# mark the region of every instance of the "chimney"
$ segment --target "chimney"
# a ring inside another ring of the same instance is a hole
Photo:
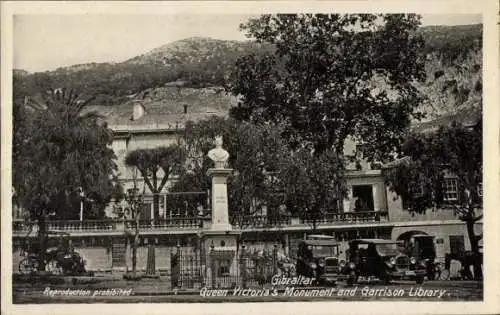
[[[186,103],[184,106],[183,104],[184,110],[184,114],[187,114],[188,110],[188,106]]]
[[[134,121],[139,119],[143,116],[145,112],[144,107],[141,103],[137,102],[136,101],[133,105],[133,109],[132,120],[134,120]]]

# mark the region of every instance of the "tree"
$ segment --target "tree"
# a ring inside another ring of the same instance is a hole
[[[83,99],[73,90],[59,89],[40,94],[41,101],[30,99],[25,102],[14,102],[13,171],[13,185],[16,192],[16,201],[20,207],[28,211],[30,221],[37,221],[39,227],[40,257],[39,268],[45,269],[46,220],[50,212],[59,218],[78,218],[79,208],[79,197],[77,192],[80,187],[85,191],[86,195],[92,203],[87,202],[85,211],[96,209],[96,215],[102,214],[104,208],[109,201],[113,185],[110,177],[116,168],[114,152],[109,148],[112,141],[112,132],[106,125],[101,123],[97,114],[90,112],[85,113],[84,108],[90,99]]]
[[[224,148],[230,153],[229,164],[235,171],[233,176],[228,180],[229,208],[233,224],[243,227],[252,223],[252,217],[260,212],[265,208],[267,213],[266,222],[275,226],[284,214],[282,206],[286,205],[286,213],[294,213],[313,225],[315,229],[325,210],[337,209],[344,192],[343,177],[344,168],[340,157],[333,150],[329,150],[318,155],[307,149],[295,151],[290,148],[281,136],[282,126],[267,124],[257,124],[222,118],[211,119],[187,124],[185,132],[184,144],[188,162],[172,190],[184,190],[189,187],[202,191],[210,188],[210,179],[205,173],[213,165],[206,155],[212,147],[215,136],[222,135],[224,140]]]
[[[403,151],[407,158],[401,163],[395,167],[387,170],[387,176],[391,189],[408,201],[409,210],[421,213],[431,208],[444,207],[452,207],[460,220],[465,222],[472,252],[479,258],[478,236],[474,233],[474,224],[482,218],[482,197],[480,191],[482,183],[482,121],[479,121],[474,127],[470,128],[454,122],[448,127],[440,127],[437,132],[425,134],[414,134],[409,137],[405,144]],[[456,202],[448,203],[443,189],[446,175],[455,175],[457,180],[457,189]],[[476,279],[482,277],[480,262],[476,260],[474,267],[474,275]]]
[[[141,194],[137,188],[136,181],[134,177],[134,184],[133,188],[128,190],[127,194],[125,196],[125,200],[127,204],[127,208],[125,209],[126,219],[130,219],[129,223],[130,223],[133,230],[132,253],[132,278],[133,280],[137,279],[137,249],[139,245],[140,223],[140,218],[141,210],[144,204],[144,193]],[[129,277],[126,274],[125,277]],[[129,242],[129,239],[126,240]]]
[[[260,58],[251,54],[239,59],[235,69],[226,85],[228,91],[241,97],[238,106],[231,109],[231,115],[239,120],[258,122],[278,122],[286,124],[283,133],[294,149],[305,144],[313,147],[316,155],[332,148],[338,156],[342,156],[345,139],[351,137],[365,145],[359,147],[366,159],[384,161],[404,140],[404,132],[409,126],[411,117],[421,118],[416,109],[422,97],[411,82],[424,79],[424,57],[422,53],[423,41],[416,32],[420,22],[420,16],[412,14],[362,15],[312,14],[280,14],[262,16],[249,21],[240,27],[260,43],[274,44],[275,51]]]
[[[311,152],[306,150],[302,150],[290,156],[284,164],[285,165],[280,173],[280,180],[283,184],[286,195],[286,202],[291,212],[298,215],[304,220],[312,225],[312,229],[316,230],[318,222],[324,217],[326,212],[338,212],[341,206],[340,203],[345,193],[344,175],[343,171],[344,169],[343,162],[333,150],[329,150],[324,152],[319,155],[315,155]]]
[[[186,153],[186,163],[180,174],[179,180],[171,190],[176,191],[184,191],[188,189],[200,191],[205,191],[211,188],[211,180],[206,174],[207,170],[213,166],[211,161],[207,156],[208,151],[214,147],[214,138],[220,134],[223,138],[223,146],[230,154],[228,162],[230,167],[236,171],[228,180],[228,189],[229,209],[233,222],[241,226],[249,223],[248,217],[259,212],[265,207],[269,205],[271,199],[275,196],[273,184],[268,175],[279,169],[279,157],[288,153],[288,149],[280,136],[279,126],[264,125],[258,126],[254,124],[245,122],[239,122],[233,119],[213,117],[196,123],[190,122],[186,124],[183,142],[183,146]]]
[[[155,220],[159,220],[159,204],[160,200],[159,195],[165,186],[170,176],[178,170],[179,170],[184,160],[184,154],[181,148],[177,144],[166,147],[159,147],[151,149],[139,149],[128,153],[125,159],[125,163],[127,166],[136,167],[139,171],[144,180],[145,183],[153,195],[153,202],[154,216]],[[163,174],[159,175],[160,169]],[[160,176],[162,176],[160,181]]]

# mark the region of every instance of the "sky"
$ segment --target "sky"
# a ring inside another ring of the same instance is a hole
[[[61,67],[92,62],[120,62],[144,53],[168,43],[188,37],[199,36],[228,40],[246,40],[245,34],[239,31],[239,25],[249,19],[251,15],[132,15],[96,15],[18,15],[14,16],[13,36],[14,46],[14,55],[13,66],[17,69],[22,69],[32,72],[51,70]],[[481,23],[481,15],[475,14],[422,14],[422,25],[457,25]]]

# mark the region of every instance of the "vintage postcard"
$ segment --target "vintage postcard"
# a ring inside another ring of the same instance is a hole
[[[2,5],[2,310],[5,314],[170,313],[268,312],[277,313],[436,313],[491,314],[500,312],[498,297],[498,161],[499,11],[497,2],[440,1],[436,3],[372,1],[186,2],[6,2]]]

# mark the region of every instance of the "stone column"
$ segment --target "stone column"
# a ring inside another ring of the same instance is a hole
[[[386,186],[383,182],[378,184],[379,186],[379,211],[387,211],[388,206],[387,203],[387,195]]]
[[[210,168],[207,173],[212,179],[211,203],[212,207],[212,224],[211,231],[228,231],[232,230],[232,226],[229,222],[228,209],[227,180],[228,177],[232,174],[233,170],[224,168]]]
[[[285,234],[285,244],[284,253],[287,257],[289,256],[290,246],[289,234]]]
[[[380,211],[380,207],[379,192],[379,184],[377,183],[371,185],[372,187],[372,195],[374,207],[374,211]]]
[[[351,212],[351,206],[353,199],[353,192],[352,185],[351,187],[350,185],[346,187],[347,192],[346,196],[343,201],[343,212]]]

